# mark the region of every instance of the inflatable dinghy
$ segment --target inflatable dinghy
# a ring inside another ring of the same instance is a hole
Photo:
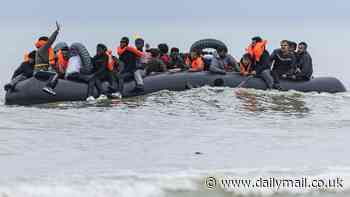
[[[206,71],[197,73],[184,71],[185,72],[165,73],[148,76],[144,79],[144,91],[134,91],[135,85],[134,81],[124,83],[124,89],[122,93],[123,97],[127,97],[143,95],[163,90],[182,91],[187,89],[205,86],[214,86],[237,87],[252,88],[266,90],[267,86],[263,80],[259,78],[246,77],[242,76],[238,73],[228,73],[225,75],[214,74]],[[8,105],[28,105],[67,101],[84,101],[87,97],[87,84],[64,80],[59,80],[58,84],[55,89],[56,95],[52,96],[42,91],[42,88],[47,84],[47,80],[43,79],[38,79],[34,77],[20,82],[16,85],[15,89],[6,93],[5,102]],[[295,81],[281,80],[280,84],[283,91],[294,90],[304,92],[326,92],[330,93],[345,92],[346,90],[342,83],[338,79],[330,77],[320,77],[314,78],[309,81]],[[92,67],[90,56],[88,50],[80,43],[74,43],[69,47],[74,48],[78,51],[83,63],[81,72],[87,74],[91,73]],[[209,49],[216,49],[220,47],[228,48],[224,43],[215,39],[204,39],[196,42],[191,46],[191,50],[196,49],[200,50]],[[69,45],[65,43],[58,43],[55,47],[56,51]],[[97,97],[97,91],[95,88],[93,96]],[[104,87],[106,91],[108,87],[105,83]]]
[[[162,90],[181,91],[192,88],[207,86],[213,86],[236,87],[244,83],[243,87],[265,90],[267,89],[265,82],[259,78],[249,78],[239,75],[239,73],[230,73],[223,75],[213,74],[209,72],[186,72],[170,73],[165,73],[148,76],[144,79],[144,92],[134,91],[135,85],[135,81],[125,82],[124,85],[123,97],[128,97],[148,94]],[[52,102],[73,101],[84,101],[87,97],[87,84],[64,80],[59,80],[57,87],[55,89],[56,95],[54,96],[48,94],[42,91],[42,88],[46,85],[47,81],[38,80],[35,77],[19,82],[14,90],[6,92],[5,103],[8,105],[27,105],[48,103]],[[280,84],[283,91],[294,90],[304,92],[326,92],[330,93],[345,92],[346,90],[343,84],[338,79],[330,77],[318,77],[308,81],[295,81],[281,80]],[[93,90],[96,97],[97,95],[97,90]]]

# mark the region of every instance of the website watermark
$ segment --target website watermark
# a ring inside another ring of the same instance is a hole
[[[207,189],[211,190],[222,189],[226,190],[230,190],[259,189],[271,189],[275,191],[294,189],[344,189],[344,180],[340,177],[326,179],[318,178],[311,178],[307,177],[297,178],[281,178],[273,177],[263,178],[263,177],[247,179],[241,178],[225,178],[207,177],[205,180],[205,185]]]

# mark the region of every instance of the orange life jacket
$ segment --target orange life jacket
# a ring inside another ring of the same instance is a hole
[[[108,57],[107,69],[110,71],[113,71],[115,63],[115,62],[112,55],[112,50],[108,50],[107,49],[106,54]]]
[[[49,64],[51,65],[55,65],[55,58],[54,49],[53,48],[49,48]]]
[[[144,56],[144,53],[138,50],[134,47],[132,47],[128,46],[123,48],[119,47],[118,47],[116,51],[117,51],[117,53],[119,56],[123,54],[126,51],[128,51],[134,54],[138,57],[140,57]]]
[[[53,48],[49,48],[48,55],[49,53],[49,65],[55,65],[55,56]],[[40,40],[36,42],[35,45],[37,49],[38,49],[44,46],[47,42],[47,41]]]
[[[56,65],[58,70],[60,73],[64,73],[68,66],[68,60],[65,59],[61,49],[59,49],[57,53],[57,65]]]
[[[191,59],[189,58],[187,58],[185,63],[188,65],[191,65],[191,70],[196,71],[202,71],[204,68],[204,63],[201,57],[197,57],[197,58],[191,61]]]
[[[250,63],[247,67],[240,62],[240,74],[245,76],[251,73],[251,65]]]
[[[253,47],[251,43],[248,47],[247,49],[246,47],[246,52],[249,53],[254,60],[255,61],[260,61],[260,59],[262,55],[266,48],[267,42],[265,39],[264,41],[256,43],[254,47]]]

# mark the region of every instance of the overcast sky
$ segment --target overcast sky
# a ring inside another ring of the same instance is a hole
[[[194,41],[204,38],[215,38],[223,41],[228,45],[233,56],[239,59],[252,36],[259,35],[269,40],[269,51],[279,46],[279,40],[288,39],[296,41],[307,41],[310,45],[310,51],[314,58],[316,74],[336,76],[347,80],[350,87],[350,79],[346,72],[339,72],[339,70],[350,70],[347,63],[350,39],[350,0],[293,0],[289,1],[275,0],[177,0],[154,0],[144,1],[136,0],[132,1],[106,0],[101,1],[65,0],[54,1],[46,0],[8,0],[2,1],[0,9],[1,42],[0,65],[1,73],[0,86],[8,80],[10,74],[23,58],[23,53],[34,49],[33,43],[40,36],[50,34],[55,28],[54,21],[58,20],[63,26],[57,41],[76,42],[81,42],[85,44],[93,55],[97,43],[104,42],[108,47],[115,48],[122,36],[131,36],[136,33],[141,34],[151,45],[155,46],[159,43],[166,42],[171,46],[176,46],[186,51]],[[335,64],[338,69],[333,69]]]
[[[127,20],[142,20],[155,19],[159,20],[178,19],[187,19],[189,20],[207,18],[224,19],[222,18],[232,19],[236,18],[245,19],[249,18],[259,20],[263,19],[284,18],[317,19],[337,19],[342,20],[349,19],[350,2],[347,0],[334,0],[330,1],[324,0],[292,0],[288,1],[278,0],[249,0],[251,1],[243,0],[171,0],[154,0],[144,1],[136,0],[132,1],[106,0],[102,1],[96,0],[92,1],[82,0],[61,0],[57,1],[43,0],[32,0],[28,1],[12,0],[2,2],[0,16],[2,20],[12,20],[16,19],[23,20],[37,20],[39,21],[59,19],[64,20],[85,21],[90,20],[114,20],[120,18]]]

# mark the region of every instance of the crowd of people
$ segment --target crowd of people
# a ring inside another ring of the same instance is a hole
[[[193,49],[188,53],[180,53],[179,49],[175,47],[171,48],[169,54],[169,46],[164,43],[160,44],[155,48],[151,48],[141,37],[135,40],[135,47],[130,45],[130,41],[128,37],[124,37],[120,40],[120,44],[115,51],[118,57],[113,55],[113,51],[103,44],[98,44],[96,48],[96,55],[91,57],[92,69],[90,70],[83,69],[84,65],[77,49],[72,47],[65,46],[55,51],[52,47],[60,31],[60,25],[56,23],[57,28],[50,37],[41,37],[35,42],[36,49],[25,56],[23,63],[16,69],[12,77],[12,81],[5,85],[5,90],[9,91],[13,90],[18,82],[34,76],[39,78],[42,71],[48,71],[53,72],[43,90],[43,91],[51,95],[56,95],[55,88],[59,79],[65,79],[88,84],[88,91],[87,100],[91,100],[95,99],[93,93],[95,87],[98,91],[99,98],[104,98],[110,95],[121,97],[123,92],[123,87],[124,81],[134,80],[136,84],[134,91],[143,91],[144,84],[143,79],[146,76],[169,71],[174,72],[179,72],[183,71],[194,72],[208,71],[217,74],[226,74],[230,72],[237,72],[244,76],[261,77],[269,88],[280,89],[280,79],[299,80],[311,80],[313,71],[312,59],[307,50],[308,45],[304,42],[297,43],[286,40],[280,41],[281,47],[273,51],[271,55],[267,50],[267,41],[258,36],[253,38],[239,62],[234,57],[229,54],[226,47],[220,46],[216,49],[216,53],[209,56],[204,54],[200,49]],[[108,82],[109,86],[107,91],[102,86],[102,82]]]

